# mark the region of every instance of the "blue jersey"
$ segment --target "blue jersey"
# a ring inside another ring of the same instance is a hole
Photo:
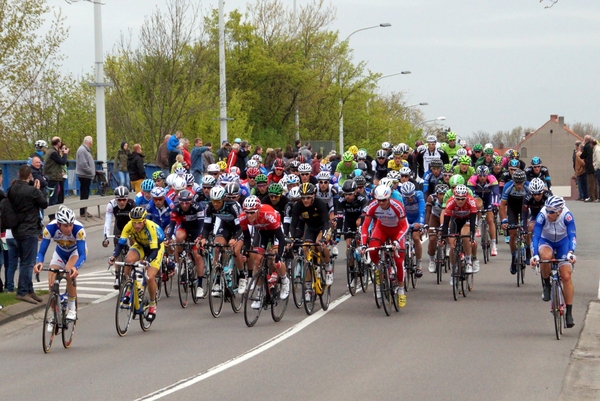
[[[416,190],[411,200],[404,199],[404,207],[406,212],[406,216],[409,224],[418,223],[422,225],[425,224],[425,202],[423,192]]]
[[[431,170],[430,170],[425,173],[425,175],[423,179],[423,191],[421,191],[425,194],[432,194],[436,186],[439,182],[442,182],[443,176],[444,175],[440,172],[438,176],[436,177]]]
[[[159,210],[154,203],[152,199],[146,206],[148,216],[147,218],[156,223],[165,231],[169,225],[171,220],[171,212],[174,207],[174,204],[169,198],[165,197],[165,202],[163,208]]]
[[[51,240],[55,241],[57,245],[55,251],[59,256],[62,259],[66,262],[74,251],[78,251],[78,258],[74,267],[78,270],[86,259],[86,234],[82,225],[79,221],[75,220],[71,234],[67,235],[63,234],[58,227],[56,220],[52,220],[44,229],[43,236],[36,259],[37,263],[42,263]]]
[[[557,258],[565,258],[568,251],[575,251],[577,243],[576,236],[576,228],[574,218],[568,208],[564,207],[558,219],[554,222],[549,221],[546,216],[546,210],[544,206],[538,214],[536,220],[533,232],[532,243],[534,255],[538,257],[538,246],[541,244],[547,244],[557,251]]]
[[[145,206],[151,202],[152,198],[146,199],[143,192],[139,192],[135,197],[134,199],[136,206]]]
[[[239,192],[241,196],[246,197],[250,196],[250,191],[246,185],[240,184],[240,188]]]

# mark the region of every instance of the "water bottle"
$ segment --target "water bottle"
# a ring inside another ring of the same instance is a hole
[[[67,304],[68,298],[68,294],[66,293],[62,293],[64,294],[60,294],[60,303],[63,308],[65,308]]]
[[[136,284],[138,291],[138,298],[140,301],[143,297],[143,291],[144,279],[144,275],[138,272],[136,272]]]
[[[270,276],[268,276],[269,289],[271,293],[272,293],[276,285],[278,276],[277,272],[273,272]]]
[[[232,271],[230,264],[226,264],[223,269],[226,281],[228,287],[230,287],[232,286],[231,269]]]
[[[355,248],[354,251],[354,257],[355,261],[360,262],[362,256],[360,250],[357,248]]]

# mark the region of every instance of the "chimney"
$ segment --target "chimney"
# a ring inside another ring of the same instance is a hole
[[[558,119],[558,115],[553,115],[555,114],[551,115],[550,114],[550,119],[554,121],[557,121]]]
[[[560,126],[564,126],[564,116],[561,116],[558,118],[558,122]]]

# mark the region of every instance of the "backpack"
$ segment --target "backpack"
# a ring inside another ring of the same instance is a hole
[[[6,196],[0,203],[0,223],[3,229],[12,229],[16,227],[20,224],[21,220],[10,202],[9,198],[10,188],[7,192]]]

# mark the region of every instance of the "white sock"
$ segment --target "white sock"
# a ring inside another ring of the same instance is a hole
[[[430,262],[435,262],[435,255],[429,255]]]
[[[471,255],[467,255],[466,258],[467,263],[471,263],[472,261],[472,257]]]

